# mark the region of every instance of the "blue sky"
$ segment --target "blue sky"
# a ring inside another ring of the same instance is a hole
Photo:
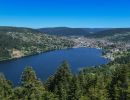
[[[28,27],[36,28],[45,27],[65,27],[63,26],[72,27],[85,27],[89,28],[104,27],[130,27],[130,0],[0,0],[0,26],[9,26]]]

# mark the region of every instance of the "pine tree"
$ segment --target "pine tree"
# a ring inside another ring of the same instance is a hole
[[[44,99],[42,100],[59,100],[56,96],[55,94],[54,96],[54,94],[50,92],[46,92],[44,96]]]
[[[111,98],[113,100],[125,100],[129,99],[129,93],[128,93],[130,78],[129,80],[130,75],[129,74],[130,70],[128,66],[124,65],[120,65],[122,66],[118,66],[114,74],[113,73],[111,84],[109,86],[109,98]]]
[[[66,61],[64,61],[59,68],[54,76],[55,77],[55,81],[58,83],[61,82],[66,83],[70,82],[71,78],[72,78],[72,74],[70,70],[69,65]]]
[[[44,98],[45,90],[41,81],[39,80],[38,79],[35,72],[32,68],[33,67],[26,67],[24,70],[23,74],[22,72],[21,80],[21,84],[23,89],[22,94],[23,94],[25,99],[29,99],[34,100],[32,99],[36,100],[43,99]]]
[[[79,100],[79,98],[80,98],[82,94],[81,95],[81,90],[79,80],[77,76],[75,75],[74,75],[70,84],[69,92],[68,96],[68,100]]]
[[[53,77],[49,78],[49,79],[46,83],[47,89],[52,92],[53,92],[57,95],[60,100],[66,100],[68,96],[70,82],[72,78],[72,74],[69,67],[68,63],[65,61],[60,65],[60,66],[56,72]]]
[[[6,100],[10,99],[13,93],[12,84],[11,85],[10,81],[6,80],[5,76],[2,74],[0,74],[0,100]]]

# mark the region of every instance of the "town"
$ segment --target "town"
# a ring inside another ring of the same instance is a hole
[[[110,40],[107,38],[90,38],[82,36],[78,37],[80,36],[72,36],[68,37],[63,37],[65,38],[69,39],[68,38],[74,42],[74,48],[84,47],[91,48],[103,49],[104,53],[103,51],[103,57],[107,58],[111,60],[115,60],[114,59],[121,56],[121,54],[129,50],[130,49],[130,45],[128,41],[128,43],[126,42],[119,41],[115,42]]]

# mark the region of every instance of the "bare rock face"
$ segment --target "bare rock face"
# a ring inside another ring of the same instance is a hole
[[[24,56],[24,54],[20,51],[16,49],[13,49],[11,55],[12,58],[19,58]]]

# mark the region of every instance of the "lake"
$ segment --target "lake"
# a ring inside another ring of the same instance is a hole
[[[93,48],[75,48],[73,49],[69,49],[59,50],[43,53],[42,53],[38,55],[30,56],[18,59],[8,61],[0,62],[0,72],[4,73],[7,79],[11,80],[15,85],[18,85],[20,80],[20,76],[22,72],[26,65],[27,66],[31,66],[35,70],[38,77],[39,78],[43,80],[46,80],[50,75],[54,74],[59,65],[65,60],[67,60],[69,62],[72,72],[78,72],[79,70],[80,69],[84,67],[98,65],[105,64],[109,62],[109,60],[102,57],[102,50]]]

